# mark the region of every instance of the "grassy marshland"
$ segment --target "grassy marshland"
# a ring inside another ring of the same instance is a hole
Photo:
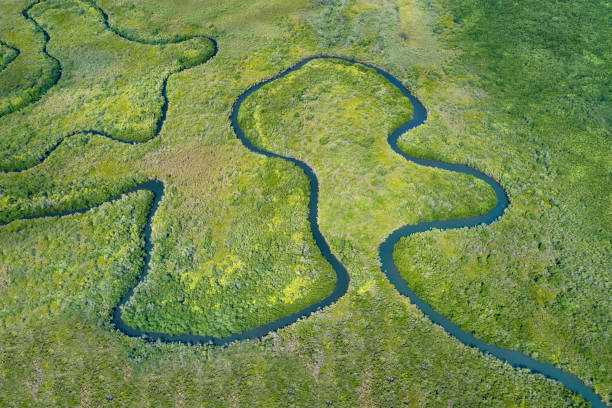
[[[409,282],[436,308],[479,336],[559,364],[592,384],[609,402],[610,386],[609,260],[610,124],[608,5],[596,1],[511,3],[402,0],[392,3],[364,0],[299,2],[243,0],[217,1],[103,0],[97,4],[109,14],[111,25],[132,38],[158,40],[201,34],[216,37],[220,52],[210,61],[169,77],[167,119],[158,138],[131,147],[99,136],[78,135],[68,139],[41,164],[20,174],[0,174],[0,217],[3,223],[24,216],[100,203],[146,179],[162,178],[167,190],[153,223],[154,252],[150,280],[133,306],[133,319],[143,326],[219,333],[240,329],[288,312],[294,304],[282,301],[283,291],[296,278],[293,251],[301,250],[310,279],[293,294],[296,304],[318,298],[334,284],[305,232],[305,178],[291,165],[252,154],[237,141],[227,119],[234,99],[246,88],[309,55],[338,53],[384,67],[412,88],[430,111],[428,123],[405,136],[400,146],[414,155],[468,163],[498,178],[508,190],[512,204],[504,218],[488,228],[418,235],[397,246],[396,258]],[[220,348],[148,343],[116,334],[108,325],[109,307],[138,274],[141,223],[147,211],[147,193],[138,193],[88,213],[56,220],[17,221],[0,228],[0,377],[3,388],[0,405],[15,406],[329,406],[581,406],[580,399],[556,383],[504,365],[449,338],[392,289],[379,268],[375,249],[387,233],[404,223],[477,213],[490,204],[490,191],[469,179],[410,165],[394,157],[385,142],[387,131],[409,114],[409,106],[371,72],[354,65],[320,61],[260,90],[248,102],[242,118],[254,142],[309,161],[320,177],[321,195],[319,222],[324,235],[351,275],[350,291],[337,304],[260,341],[247,341]],[[0,165],[5,171],[30,167],[52,145],[73,129],[100,127],[130,140],[147,141],[160,109],[159,86],[163,76],[185,64],[195,64],[208,57],[211,44],[201,39],[170,45],[142,45],[118,38],[101,24],[100,16],[88,2],[49,0],[29,12],[50,34],[48,49],[63,65],[62,80],[34,104],[22,102],[19,109],[0,118]],[[11,99],[44,87],[55,66],[42,53],[43,37],[20,13],[29,3],[11,0],[0,5],[0,39],[22,51],[0,74],[0,98]],[[261,279],[261,293],[243,292],[231,280],[237,276],[251,288]],[[214,316],[211,311],[190,309],[210,300],[224,301]],[[183,290],[199,278],[191,293]]]

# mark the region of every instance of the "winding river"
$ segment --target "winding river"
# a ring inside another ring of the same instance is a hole
[[[308,210],[308,220],[313,237],[322,255],[332,267],[336,274],[336,283],[333,291],[324,299],[293,314],[244,332],[222,337],[205,336],[189,333],[178,335],[145,331],[126,325],[121,315],[122,306],[133,296],[134,290],[146,277],[149,271],[152,250],[151,233],[152,220],[164,195],[164,186],[161,181],[153,180],[134,187],[123,194],[144,190],[150,191],[154,194],[144,231],[145,260],[136,285],[123,295],[112,312],[111,321],[120,332],[131,337],[139,337],[149,341],[179,342],[186,344],[202,344],[225,345],[232,341],[259,338],[308,316],[318,310],[334,303],[346,293],[350,279],[345,267],[332,252],[318,225],[318,203],[319,185],[315,172],[306,162],[266,150],[253,144],[245,135],[238,122],[238,113],[244,100],[263,86],[296,71],[313,59],[338,59],[370,67],[396,87],[413,105],[413,118],[392,132],[387,139],[391,149],[407,160],[420,165],[471,175],[487,183],[495,192],[497,199],[495,207],[485,214],[462,219],[454,219],[406,225],[392,232],[378,247],[382,270],[398,292],[407,297],[435,324],[439,325],[451,336],[468,346],[495,357],[515,367],[525,368],[560,382],[572,391],[580,395],[594,407],[606,407],[601,398],[574,375],[563,371],[553,365],[537,361],[520,352],[501,348],[478,339],[452,322],[415,294],[400,275],[392,256],[394,246],[403,237],[433,229],[445,230],[490,224],[502,215],[509,204],[508,196],[502,186],[493,178],[474,168],[465,165],[422,159],[410,156],[400,150],[397,145],[398,138],[407,131],[424,123],[427,117],[427,111],[417,98],[396,78],[389,73],[372,65],[343,57],[318,55],[307,58],[272,77],[248,88],[234,102],[230,116],[230,122],[237,137],[244,146],[255,153],[268,157],[286,160],[301,169],[309,180],[310,188]],[[155,136],[159,135],[165,121],[168,104],[166,93],[166,84],[171,72],[164,78],[161,88],[164,101]],[[23,218],[28,219],[84,213],[94,207]],[[23,15],[34,22],[45,34],[44,52],[59,64],[59,60],[46,53],[46,45],[49,40],[48,35],[27,13],[40,0],[24,10]],[[101,135],[123,143],[135,144],[136,142],[124,141],[94,130],[86,130],[75,133],[89,133]],[[94,5],[104,18],[105,26],[121,36],[119,32],[110,27],[106,13]],[[45,154],[45,158],[49,156],[69,134]],[[211,38],[214,45],[214,55],[217,51],[217,43]],[[108,201],[118,200],[121,195]]]
[[[160,92],[162,99],[161,113],[157,119],[154,133],[150,138],[145,141],[139,142],[120,139],[108,133],[99,130],[91,129],[83,129],[72,132],[63,136],[53,145],[42,154],[40,159],[34,166],[13,170],[4,171],[10,173],[16,173],[25,171],[39,165],[43,162],[60,146],[63,141],[72,136],[79,134],[84,134],[99,135],[123,144],[133,145],[145,143],[157,137],[161,132],[165,122],[168,108],[167,87],[168,80],[172,75],[205,63],[211,60],[218,53],[218,45],[214,38],[202,35],[186,36],[165,41],[147,41],[126,36],[114,28],[109,23],[109,17],[101,8],[94,3],[88,1],[87,3],[97,11],[102,17],[103,23],[105,27],[116,35],[128,41],[144,44],[152,45],[163,44],[171,44],[183,42],[196,38],[203,38],[209,40],[213,46],[213,52],[205,61],[195,65],[182,67],[168,73],[163,77],[160,88]],[[56,75],[52,84],[43,93],[47,92],[50,88],[57,84],[61,78],[62,74],[62,66],[60,60],[48,53],[47,48],[50,38],[48,34],[29,13],[32,8],[47,0],[38,0],[23,10],[22,14],[26,19],[30,21],[43,33],[44,39],[42,51],[45,55],[53,61],[56,66]],[[42,94],[37,99],[41,98]]]

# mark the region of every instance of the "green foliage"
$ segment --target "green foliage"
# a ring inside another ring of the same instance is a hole
[[[10,0],[3,3],[0,15],[0,38],[20,50],[19,57],[3,69],[0,62],[0,117],[7,115],[28,105],[33,101],[37,100],[56,82],[60,75],[60,67],[56,61],[43,53],[44,35],[32,22],[25,19],[22,15],[22,11],[29,5],[30,1]]]
[[[579,402],[559,385],[525,373],[508,377],[508,369],[494,359],[483,360],[476,351],[458,346],[456,342],[440,339],[440,332],[422,324],[422,316],[412,311],[406,313],[406,305],[388,299],[376,284],[370,284],[351,295],[351,320],[345,317],[347,304],[329,313],[319,314],[272,337],[265,342],[246,342],[215,349],[153,344],[123,337],[109,328],[108,315],[122,293],[134,284],[142,262],[142,231],[151,197],[150,192],[139,192],[80,215],[15,222],[0,228],[0,240],[5,244],[0,251],[0,365],[5,387],[0,399],[6,406],[18,402],[25,405],[52,406],[86,403],[97,406],[172,406],[178,401],[196,406],[205,392],[209,406],[224,406],[230,393],[233,402],[258,406],[282,406],[288,402],[299,406],[356,405],[364,403],[389,404],[398,399],[419,405],[429,401],[486,406],[503,404],[512,407],[517,400],[528,406],[580,406]],[[343,255],[355,254],[359,249],[344,245]],[[283,350],[282,341],[288,341],[293,349]],[[354,352],[369,359],[350,358]],[[345,348],[347,343],[353,344],[348,353]],[[447,368],[449,359],[457,362]],[[406,382],[416,386],[406,389]]]
[[[365,241],[374,248],[398,226],[423,220],[458,218],[486,212],[495,204],[495,196],[486,184],[470,177],[414,165],[393,152],[387,142],[387,136],[396,128],[412,117],[412,105],[398,90],[372,69],[362,65],[334,60],[313,60],[296,72],[265,86],[247,99],[241,109],[239,118],[248,138],[265,149],[302,160],[310,164],[316,172],[320,186],[320,212],[322,232]]]
[[[18,52],[16,49],[5,44],[0,41],[0,72],[5,69],[7,65],[11,62],[18,56]]]
[[[59,316],[84,319],[108,328],[108,316],[113,307],[118,303],[121,295],[134,285],[143,262],[142,235],[152,196],[151,192],[138,192],[112,203],[105,203],[87,213],[62,217],[53,217],[27,221],[16,221],[0,229],[0,239],[3,243],[0,254],[0,327],[5,330],[17,324],[30,324],[40,319],[47,319]]]
[[[176,44],[149,45],[129,41],[119,37],[103,25],[99,11],[86,3],[48,0],[34,7],[29,13],[50,35],[51,39],[47,47],[49,53],[63,62],[62,81],[40,102],[0,119],[3,130],[0,140],[0,170],[10,170],[28,168],[41,161],[47,151],[66,135],[81,130],[96,130],[108,134],[114,138],[132,142],[143,142],[155,136],[162,113],[163,98],[161,92],[162,82],[170,73],[202,63],[212,55],[213,47],[211,41],[205,38],[195,38]]]
[[[160,226],[153,237],[155,249],[151,263],[152,270],[148,278],[136,288],[134,296],[124,308],[123,317],[128,324],[145,330],[177,334],[188,333],[221,336],[242,332],[298,311],[324,298],[332,291],[335,281],[334,272],[322,257],[312,237],[307,219],[308,180],[297,169],[279,160],[262,160],[262,165],[245,173],[229,193],[220,212],[209,205],[200,211],[210,224],[197,239],[198,247],[190,238],[190,222],[162,211],[156,221]],[[168,209],[180,207],[181,197],[170,190],[164,200],[164,207]],[[187,237],[171,236],[170,230],[184,231]],[[286,173],[288,177],[277,177]]]
[[[590,384],[609,402],[612,391],[612,350],[611,299],[612,218],[609,209],[612,152],[609,133],[612,123],[610,72],[612,33],[605,5],[588,2],[522,2],[518,3],[455,1],[439,2],[434,26],[451,54],[459,44],[462,54],[453,60],[453,73],[433,75],[422,83],[428,98],[443,102],[431,113],[436,123],[406,136],[401,146],[415,155],[428,155],[446,160],[467,161],[496,175],[508,189],[512,204],[507,215],[492,227],[463,231],[424,234],[406,239],[397,247],[395,257],[404,277],[433,307],[484,340],[516,349],[574,372]],[[438,82],[446,84],[447,90],[442,90]],[[487,139],[486,150],[479,147]]]
[[[99,0],[112,27],[129,37],[152,43],[206,33],[219,39],[219,54],[209,62],[168,79],[168,114],[161,137],[132,147],[90,134],[70,137],[41,165],[19,174],[0,174],[0,220],[99,203],[147,178],[163,179],[167,190],[153,223],[153,263],[147,280],[126,310],[141,327],[226,333],[267,321],[328,293],[334,280],[305,231],[306,182],[300,171],[283,161],[266,159],[247,151],[235,138],[227,120],[234,99],[249,86],[288,67],[305,56],[321,53],[348,55],[383,67],[411,86],[430,110],[429,122],[406,135],[401,147],[415,155],[469,163],[501,179],[513,199],[509,213],[493,226],[466,231],[425,234],[400,244],[396,252],[408,279],[438,310],[490,341],[509,344],[551,362],[550,344],[567,344],[559,353],[561,364],[606,394],[608,330],[598,328],[610,307],[601,296],[609,280],[605,273],[609,166],[601,136],[609,128],[605,79],[609,53],[605,4],[564,3],[442,2],[354,0],[322,4],[280,0],[233,0],[227,1]],[[14,222],[0,228],[0,290],[7,294],[0,312],[7,323],[0,327],[0,406],[199,406],[239,406],[532,406],[536,407],[585,406],[582,400],[557,383],[507,366],[448,337],[391,288],[378,266],[377,246],[388,233],[401,224],[480,213],[491,205],[492,192],[473,179],[410,165],[392,153],[385,141],[389,129],[410,114],[408,105],[384,81],[361,66],[328,62],[307,67],[253,94],[242,119],[253,141],[312,163],[320,179],[320,229],[351,274],[350,291],[337,304],[261,340],[235,343],[226,348],[155,344],[125,337],[108,327],[108,313],[139,272],[142,218],[148,201],[144,192],[77,217]],[[86,2],[50,0],[31,11],[50,34],[49,52],[63,62],[62,80],[39,102],[0,119],[0,162],[3,169],[27,168],[71,129],[96,126],[134,140],[147,140],[160,105],[159,84],[185,55],[194,63],[211,48],[197,41],[164,46],[135,44],[118,38],[102,26],[100,14]],[[51,63],[41,54],[42,36],[20,14],[28,2],[11,0],[0,3],[0,38],[23,52],[0,73],[0,97],[19,94],[43,78],[39,72]],[[315,272],[292,303],[265,304],[266,296],[280,294],[297,275],[291,269],[299,260]],[[562,44],[579,39],[582,53],[573,49],[553,60],[546,48],[557,37]],[[552,293],[570,283],[565,302],[571,312],[548,306]],[[575,346],[576,335],[565,330],[572,325],[587,335],[581,348]],[[521,302],[510,313],[498,306],[514,295]],[[539,313],[547,328],[536,333],[528,329]],[[490,317],[484,306],[503,313],[505,322]],[[430,288],[447,288],[442,302]],[[589,303],[598,301],[598,311],[583,314]],[[215,299],[220,305],[215,316],[207,308]],[[258,302],[258,309],[248,309],[246,299]],[[563,21],[577,21],[563,34]],[[490,334],[474,322],[487,321]],[[191,293],[187,283],[201,277]],[[538,282],[525,272],[538,270]],[[207,304],[197,314],[191,307]],[[602,363],[589,358],[599,352]],[[237,258],[245,265],[232,269]]]
[[[120,145],[101,136],[83,135],[79,134],[67,139],[42,165],[22,173],[10,173],[0,176],[0,225],[21,217],[39,215],[89,207],[103,202],[127,190],[131,187],[147,179],[146,175],[135,170],[129,158],[141,156],[132,146]],[[67,166],[72,170],[60,177],[56,175]]]

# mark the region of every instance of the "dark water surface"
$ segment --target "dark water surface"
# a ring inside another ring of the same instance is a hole
[[[203,344],[226,345],[232,341],[259,338],[308,316],[318,310],[334,303],[346,293],[350,280],[346,268],[331,251],[318,226],[318,180],[312,168],[303,161],[266,150],[253,144],[245,135],[238,122],[238,112],[245,99],[265,85],[301,68],[310,61],[316,59],[334,59],[369,66],[400,90],[414,107],[413,118],[395,130],[387,139],[391,148],[407,160],[420,165],[471,175],[489,184],[496,194],[497,200],[495,207],[485,214],[462,219],[427,222],[404,226],[392,232],[379,246],[379,255],[383,271],[400,294],[406,296],[435,324],[439,325],[450,335],[466,345],[478,349],[483,353],[490,354],[514,367],[525,368],[560,382],[572,391],[580,395],[594,407],[606,406],[597,394],[574,375],[563,371],[551,364],[540,362],[520,352],[501,348],[478,339],[455,324],[439,313],[429,304],[416,295],[399,273],[392,256],[394,246],[403,237],[433,229],[445,230],[491,224],[502,215],[509,204],[508,196],[500,183],[477,169],[461,164],[453,164],[435,160],[422,159],[410,156],[400,150],[397,145],[398,138],[407,131],[424,123],[427,117],[426,109],[397,78],[377,67],[357,61],[337,56],[313,56],[303,60],[286,70],[247,89],[235,100],[230,117],[231,124],[237,137],[248,150],[267,157],[283,159],[300,168],[308,178],[310,186],[308,222],[314,239],[321,253],[336,273],[336,282],[333,292],[323,300],[293,314],[244,332],[223,337],[205,336],[190,333],[178,335],[145,331],[128,326],[121,318],[121,307],[133,296],[134,288],[144,280],[149,271],[152,246],[151,239],[151,223],[165,190],[161,181],[150,181],[137,186],[125,193],[141,190],[153,191],[154,196],[144,232],[145,246],[145,262],[136,285],[125,294],[113,311],[111,321],[120,332],[131,337],[140,337],[148,341],[180,342],[187,344]],[[27,219],[87,212],[90,208],[31,217]]]
[[[96,10],[102,17],[103,23],[105,27],[116,35],[128,41],[144,44],[156,45],[167,44],[173,44],[182,42],[197,38],[204,38],[212,42],[213,49],[213,53],[204,61],[193,66],[179,68],[166,74],[163,78],[160,88],[160,92],[162,99],[161,113],[156,122],[156,127],[153,135],[145,141],[131,141],[118,138],[104,131],[92,129],[81,129],[67,134],[63,136],[54,144],[47,149],[33,166],[4,171],[7,173],[17,173],[25,171],[39,165],[47,159],[61,144],[66,139],[78,134],[88,134],[102,136],[117,142],[130,145],[145,143],[157,137],[161,132],[166,119],[168,107],[167,90],[167,83],[170,76],[210,61],[218,53],[218,46],[216,40],[211,37],[200,35],[179,37],[174,39],[159,41],[147,41],[129,37],[118,31],[110,25],[108,16],[104,10],[103,10],[93,2],[87,3]],[[50,40],[50,36],[38,22],[28,14],[32,8],[47,0],[37,0],[31,4],[22,11],[22,16],[33,23],[39,31],[43,33],[44,41],[42,51],[44,55],[53,61],[55,68],[53,81],[39,97],[30,103],[34,103],[41,99],[44,94],[51,88],[57,84],[61,78],[63,71],[61,63],[57,58],[48,53],[47,46]]]

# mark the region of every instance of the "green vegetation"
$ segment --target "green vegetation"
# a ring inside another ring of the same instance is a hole
[[[322,231],[325,236],[349,239],[375,249],[390,232],[402,225],[420,220],[459,218],[486,212],[495,204],[495,196],[486,184],[472,177],[416,166],[393,152],[387,142],[387,135],[412,117],[412,105],[400,92],[372,69],[362,65],[334,60],[313,60],[299,70],[262,88],[247,99],[241,109],[239,119],[246,135],[254,144],[270,151],[297,158],[310,164],[316,172],[320,186],[320,214]]]
[[[405,240],[396,249],[396,262],[410,285],[435,308],[477,336],[491,342],[522,351],[578,374],[610,402],[612,391],[612,278],[610,264],[612,257],[612,215],[610,211],[612,147],[609,132],[612,125],[612,112],[609,62],[611,58],[612,34],[606,15],[591,2],[551,3],[531,2],[505,6],[483,2],[452,1],[438,6],[435,27],[447,43],[462,44],[462,54],[456,58],[454,75],[423,80],[424,93],[440,103],[431,116],[445,118],[404,137],[403,148],[415,155],[427,155],[451,161],[467,161],[500,177],[513,202],[507,215],[493,226],[471,230],[421,234]],[[440,84],[451,84],[447,93],[439,93]],[[487,139],[487,149],[478,148]],[[467,78],[467,72],[479,77]]]
[[[18,52],[16,49],[9,46],[0,41],[0,71],[4,70],[8,64],[14,60],[18,56]]]
[[[114,138],[132,142],[146,141],[155,135],[162,112],[163,98],[161,92],[161,81],[172,72],[199,64],[207,60],[214,50],[209,39],[195,38],[178,44],[152,45],[136,43],[119,37],[102,24],[100,12],[86,3],[48,0],[34,7],[29,14],[52,36],[47,50],[62,61],[63,69],[62,79],[42,101],[1,119],[3,133],[0,143],[1,150],[0,169],[7,170],[28,168],[41,161],[47,151],[66,135],[81,130],[96,130],[110,135]]]
[[[209,34],[218,40],[219,53],[208,62],[168,78],[168,114],[159,138],[133,146],[88,134],[69,137],[40,165],[21,173],[0,174],[0,223],[31,215],[98,204],[146,179],[163,179],[167,191],[153,221],[151,271],[124,312],[125,319],[143,329],[219,334],[242,330],[286,314],[328,294],[334,277],[313,243],[306,224],[307,183],[300,170],[282,160],[266,159],[245,149],[235,137],[227,120],[234,100],[243,90],[315,53],[340,54],[384,67],[412,88],[430,111],[428,123],[405,135],[400,146],[411,154],[469,163],[500,179],[513,200],[507,214],[492,226],[465,231],[423,233],[399,244],[395,255],[409,283],[440,312],[489,341],[534,353],[575,373],[609,399],[610,304],[604,293],[609,292],[609,140],[609,38],[605,3],[520,3],[400,0],[301,1],[100,0],[112,27],[126,36],[151,43]],[[141,271],[142,226],[151,195],[139,192],[79,216],[13,222],[0,228],[0,405],[5,406],[471,406],[585,406],[580,399],[558,383],[512,368],[454,341],[395,292],[378,267],[377,247],[387,234],[402,224],[481,213],[492,205],[492,191],[474,179],[412,165],[395,155],[386,143],[387,132],[410,115],[410,104],[381,78],[362,65],[315,60],[289,76],[262,88],[245,102],[240,118],[249,137],[259,146],[302,159],[313,166],[320,181],[320,229],[352,277],[349,292],[338,303],[261,340],[234,343],[225,348],[150,343],[120,335],[109,326],[110,311]],[[201,39],[166,45],[145,45],[123,40],[104,27],[100,13],[88,1],[50,0],[31,9],[31,15],[50,33],[48,51],[63,63],[62,79],[40,101],[0,118],[0,167],[7,170],[28,168],[71,130],[94,128],[131,141],[149,140],[161,109],[160,83],[170,72],[202,62],[210,55],[211,43]],[[42,53],[43,37],[20,13],[30,3],[11,0],[0,4],[0,38],[22,51],[0,74],[0,98],[14,97],[37,85],[54,66]],[[528,328],[539,319],[545,327],[537,332]]]
[[[20,56],[4,70],[0,74],[0,117],[20,109],[36,100],[55,84],[60,76],[60,66],[57,61],[43,52],[44,46],[44,34],[37,26],[23,17],[22,13],[31,3],[30,1],[16,0],[10,0],[3,3],[0,18],[0,38],[20,50]]]
[[[241,342],[226,348],[192,348],[181,345],[151,344],[119,335],[110,328],[107,317],[121,293],[133,284],[142,261],[141,234],[151,196],[149,192],[139,192],[112,203],[105,204],[85,214],[65,217],[13,222],[0,230],[0,238],[5,245],[0,252],[0,289],[1,297],[0,354],[4,392],[0,397],[1,403],[46,406],[88,404],[99,406],[172,406],[179,402],[189,405],[200,403],[204,392],[209,406],[224,406],[228,403],[282,406],[288,401],[297,405],[321,406],[332,400],[335,405],[350,406],[367,402],[378,404],[392,403],[398,396],[416,405],[433,400],[439,403],[451,401],[488,405],[504,401],[511,406],[516,401],[535,406],[567,406],[572,399],[562,387],[525,373],[513,373],[509,382],[508,369],[493,359],[482,359],[478,353],[447,340],[440,342],[440,329],[432,329],[414,309],[407,313],[405,304],[395,302],[377,305],[376,299],[383,294],[373,283],[354,294],[350,307],[356,315],[346,321],[347,305],[332,313],[321,313],[262,342]],[[351,350],[372,359],[354,359],[339,350],[346,342],[356,346]],[[384,343],[363,341],[363,333],[373,338],[383,326],[391,336],[380,336]],[[458,362],[456,371],[444,365],[448,358]],[[472,371],[487,373],[484,378],[473,377]],[[350,381],[331,384],[339,376],[346,378]],[[405,389],[405,383],[417,384],[415,388]],[[450,370],[454,381],[449,385],[447,377]],[[466,395],[455,395],[459,386]],[[422,353],[427,353],[429,360],[422,360]],[[382,323],[368,325],[370,319]],[[372,393],[375,386],[383,392]],[[244,379],[236,373],[248,373]],[[416,367],[409,371],[400,367]]]
[[[165,231],[154,234],[155,250],[151,263],[153,272],[136,290],[134,296],[123,310],[123,319],[131,326],[145,330],[175,334],[194,333],[205,335],[223,336],[244,331],[296,312],[324,298],[333,290],[336,274],[322,257],[312,237],[307,219],[308,182],[305,176],[291,166],[281,161],[262,160],[261,165],[243,174],[220,208],[201,208],[201,215],[212,216],[206,228],[197,239],[197,246],[177,237],[169,237],[168,229],[184,231],[189,229],[189,220],[171,219],[161,213],[157,220]],[[169,195],[165,202],[166,208],[180,207],[180,197]],[[278,177],[288,172],[289,177]]]
[[[0,262],[2,266],[0,278],[0,325],[3,329],[21,324],[27,325],[40,319],[55,318],[60,315],[90,320],[96,324],[109,328],[108,316],[122,294],[135,284],[138,273],[143,262],[142,233],[148,213],[148,204],[152,198],[151,192],[138,192],[112,203],[105,203],[86,214],[14,222],[1,230],[3,246],[0,250]]]
[[[374,231],[379,237],[402,223],[403,211],[417,217],[460,217],[486,211],[494,204],[495,197],[485,184],[466,177],[445,176],[442,172],[406,172],[406,161],[391,152],[385,136],[412,116],[411,105],[398,91],[369,68],[335,61],[312,61],[297,72],[267,86],[250,97],[240,111],[241,126],[255,143],[269,150],[300,158],[313,166],[320,180],[322,219],[345,219],[340,228],[346,229],[348,224],[359,224],[354,238],[368,240],[374,248],[377,242],[371,238]],[[154,273],[138,289],[124,313],[126,323],[144,330],[179,334],[187,332],[220,336],[247,330],[297,311],[322,299],[330,293],[334,284],[333,272],[320,255],[314,243],[306,220],[308,185],[300,170],[282,160],[263,160],[265,170],[244,174],[220,215],[200,239],[199,253],[193,245],[178,246],[180,255],[163,269],[165,273]],[[444,190],[429,199],[446,203],[438,212],[431,214],[409,202],[408,197],[431,195],[428,185],[442,185]],[[178,248],[175,240],[160,240],[152,265],[166,257],[171,248]],[[180,221],[171,228],[185,229]],[[353,128],[368,129],[357,135]]]
[[[103,202],[127,190],[131,187],[146,180],[146,175],[134,169],[132,162],[142,154],[137,148],[115,142],[101,136],[78,134],[69,138],[41,165],[20,173],[7,173],[0,176],[0,225],[24,216],[40,215],[62,211],[89,207]],[[56,177],[57,172],[63,173],[61,178]],[[63,171],[67,166],[71,171]]]

